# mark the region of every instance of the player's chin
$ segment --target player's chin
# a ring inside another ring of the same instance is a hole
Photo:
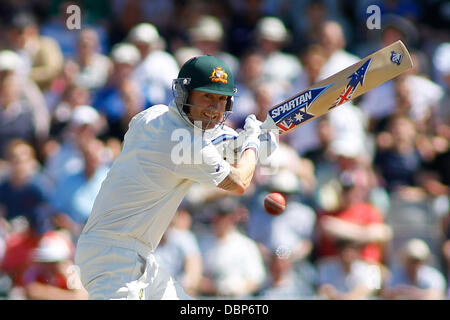
[[[204,125],[203,129],[208,130],[208,129],[212,129],[216,127],[221,123],[215,121],[213,122],[211,122]]]

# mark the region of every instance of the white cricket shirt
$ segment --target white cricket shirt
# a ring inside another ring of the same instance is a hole
[[[201,130],[196,130],[183,119],[174,105],[156,105],[137,114],[130,122],[129,129],[124,138],[123,150],[113,163],[95,201],[92,212],[83,230],[84,237],[100,233],[107,239],[117,236],[139,240],[152,250],[156,248],[182,200],[194,182],[216,187],[230,173],[230,164],[224,160],[215,147],[206,136],[215,137],[223,135],[224,129],[211,129],[203,136]],[[180,153],[181,145],[186,152],[187,147],[196,158],[198,163],[179,163],[179,159],[174,159],[174,149],[176,157]],[[182,145],[179,137],[181,133],[184,140]],[[200,154],[202,161],[198,161]]]

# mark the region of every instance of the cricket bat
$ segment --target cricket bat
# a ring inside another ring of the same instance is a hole
[[[370,55],[349,67],[321,81],[309,88],[285,100],[269,110],[268,115],[260,128],[269,130],[278,129],[280,134],[284,134],[336,108],[340,105],[352,100],[383,83],[392,79],[412,68],[413,64],[409,53],[404,44],[400,40]]]

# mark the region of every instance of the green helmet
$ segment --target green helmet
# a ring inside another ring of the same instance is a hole
[[[227,102],[226,113],[220,123],[224,122],[226,118],[232,110],[233,98],[236,94],[237,90],[234,85],[234,77],[228,65],[222,60],[216,57],[209,55],[205,55],[192,58],[183,65],[180,70],[177,79],[174,79],[172,88],[174,96],[174,100],[177,107],[182,116],[186,119],[189,112],[189,108],[194,107],[199,108],[199,106],[195,106],[187,103],[190,91],[195,90],[216,94],[225,95],[229,97]]]
[[[185,63],[180,70],[178,78],[186,79],[190,79],[190,80],[186,87],[189,91],[194,89],[197,90],[216,94],[220,94],[230,96],[236,96],[236,91],[234,85],[234,77],[228,65],[222,60],[216,57],[209,55],[205,55],[192,58]]]

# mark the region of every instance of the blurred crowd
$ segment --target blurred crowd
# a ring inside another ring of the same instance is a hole
[[[94,200],[111,163],[120,151],[129,120],[137,113],[158,103],[168,104],[172,98],[172,82],[184,62],[195,55],[212,54],[228,62],[236,77],[238,93],[228,125],[240,129],[247,114],[254,113],[262,122],[272,106],[400,38],[410,50],[415,64],[412,70],[280,138],[280,148],[269,160],[258,168],[250,190],[241,198],[194,184],[155,253],[158,260],[194,297],[243,299],[450,299],[450,208],[449,204],[450,70],[450,9],[447,1],[381,0],[377,1],[287,0],[183,0],[105,0],[95,1],[33,0],[4,0],[0,10],[0,298],[4,299],[84,299],[88,296],[80,284],[73,256],[76,241],[89,215]],[[263,199],[270,192],[280,192],[288,199],[285,213],[275,217],[264,212]],[[381,10],[381,29],[368,29],[366,8],[375,3]],[[66,10],[75,3],[81,10],[81,29],[68,29],[67,20],[74,11]]]

